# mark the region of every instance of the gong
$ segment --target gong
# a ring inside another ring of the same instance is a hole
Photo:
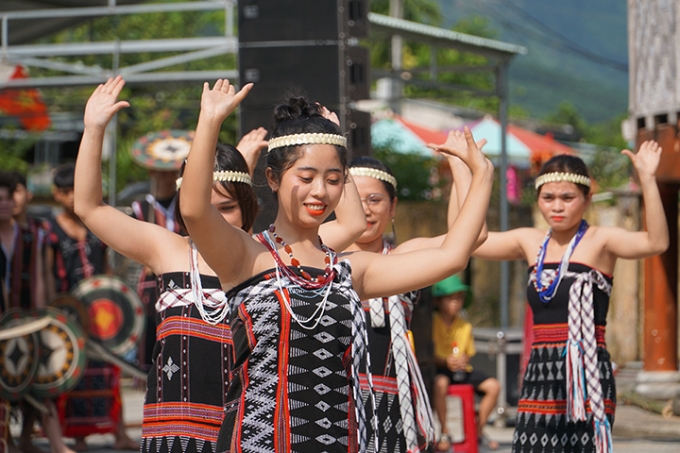
[[[143,332],[144,324],[143,306],[136,292],[121,280],[115,277],[99,275],[81,281],[77,286],[72,289],[71,294],[82,302],[87,310],[89,321],[89,337],[102,345],[114,354],[121,356],[127,353],[137,344]]]
[[[50,323],[38,332],[39,362],[31,387],[30,392],[36,396],[50,398],[73,389],[78,383],[82,377],[86,362],[86,356],[85,349],[86,337],[80,325],[67,313],[52,307],[31,312],[36,316],[49,317]]]
[[[60,293],[55,296],[48,304],[49,307],[55,308],[67,313],[73,319],[78,323],[85,335],[88,335],[89,331],[89,319],[88,312],[84,304],[79,299],[68,293]]]
[[[28,391],[34,379],[39,362],[38,339],[34,329],[37,320],[25,311],[18,309],[12,309],[5,312],[0,319],[0,332],[7,330],[16,334],[11,337],[0,341],[0,398],[12,401],[17,401]]]

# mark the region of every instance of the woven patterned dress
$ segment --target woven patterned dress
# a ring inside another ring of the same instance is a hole
[[[433,440],[434,433],[430,406],[417,362],[414,355],[407,335],[413,309],[419,297],[418,290],[401,295],[362,301],[367,324],[373,383],[379,423],[380,451],[397,453],[416,452],[426,447],[428,439]],[[389,254],[393,246],[384,240],[382,254]],[[367,398],[368,393],[364,390],[364,402],[367,411],[370,411],[370,402]],[[368,389],[366,375],[362,372],[362,389]]]
[[[231,337],[227,319],[214,323],[205,321],[196,300],[198,293],[202,295],[198,303],[203,305],[203,309],[213,313],[221,311],[225,308],[226,300],[217,277],[199,275],[195,262],[191,270],[197,274],[192,278],[191,272],[174,272],[161,275],[158,279],[161,296],[156,304],[157,316],[157,339],[153,352],[152,366],[148,376],[143,418],[141,452],[214,453],[219,430],[223,419],[227,388],[229,380],[227,355],[231,344]],[[198,277],[200,281],[200,293],[193,290]]]
[[[327,288],[320,292],[305,290],[274,270],[256,275],[227,293],[231,307],[231,327],[234,345],[233,370],[225,416],[218,443],[218,452],[281,453],[337,452],[338,453],[367,452],[366,423],[371,414],[366,414],[362,404],[356,405],[361,396],[358,380],[360,361],[365,359],[365,326],[361,303],[352,286],[350,262],[344,261],[333,266],[335,274],[324,306],[323,301]],[[319,323],[310,330],[304,328],[294,319],[291,310],[298,319],[318,319]],[[313,276],[321,275],[323,270],[305,268]]]
[[[523,383],[518,409],[517,425],[513,441],[513,453],[585,453],[596,452],[591,406],[586,405],[587,421],[567,422],[567,369],[564,353],[568,337],[569,295],[572,286],[588,280],[592,285],[597,362],[606,416],[613,426],[616,397],[615,384],[609,354],[606,349],[604,337],[612,278],[588,266],[577,263],[570,263],[566,274],[558,287],[555,297],[548,303],[541,302],[531,280],[527,288],[528,300],[534,316],[534,340]],[[558,264],[545,264],[544,281],[553,277]],[[582,302],[588,291],[579,285],[578,289]]]
[[[115,433],[121,413],[120,372],[118,368],[105,362],[97,360],[89,360],[82,379],[72,391],[59,397],[57,404],[64,437],[83,437],[93,434]],[[62,229],[54,216],[49,223],[48,245],[54,250],[54,267],[56,288],[56,292],[68,292],[82,280],[105,272],[106,245],[89,230],[83,241],[72,238]]]

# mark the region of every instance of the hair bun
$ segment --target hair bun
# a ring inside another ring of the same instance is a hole
[[[275,124],[300,118],[307,118],[315,116],[321,116],[321,107],[317,102],[312,103],[304,96],[290,96],[287,103],[281,104],[275,107],[273,118]]]

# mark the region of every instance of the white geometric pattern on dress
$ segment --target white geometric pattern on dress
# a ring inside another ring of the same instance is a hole
[[[171,380],[173,376],[181,368],[175,364],[170,356],[169,355],[167,362],[164,366],[162,370],[166,373],[168,380]]]

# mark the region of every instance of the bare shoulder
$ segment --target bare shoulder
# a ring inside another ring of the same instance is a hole
[[[524,227],[510,230],[518,244],[519,244],[528,262],[529,261],[534,258],[546,234],[546,231],[531,227]]]

